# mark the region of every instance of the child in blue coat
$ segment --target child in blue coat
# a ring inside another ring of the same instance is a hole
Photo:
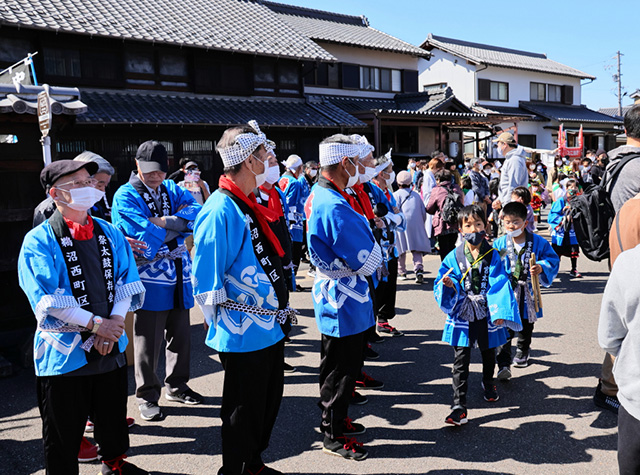
[[[434,292],[437,303],[447,316],[442,340],[454,346],[453,381],[453,404],[451,413],[444,422],[458,426],[467,422],[467,393],[471,347],[476,346],[481,350],[483,369],[483,379],[482,384],[485,400],[491,402],[499,400],[494,381],[495,349],[507,341],[507,328],[521,332],[522,326],[513,292],[499,255],[488,243],[485,238],[486,215],[478,205],[471,205],[461,209],[458,215],[459,228],[463,238],[463,242],[446,256],[439,270]]]
[[[493,246],[503,257],[503,264],[510,278],[518,306],[523,328],[521,332],[516,333],[509,331],[508,341],[498,349],[497,359],[498,367],[498,380],[508,380],[511,376],[510,367],[513,361],[514,367],[526,367],[528,364],[530,348],[534,323],[543,316],[542,307],[536,313],[531,280],[531,276],[537,276],[541,285],[548,288],[557,274],[559,265],[559,258],[545,238],[532,233],[528,229],[528,213],[527,208],[524,204],[513,201],[503,207],[503,223],[507,234],[495,240]],[[511,347],[511,339],[517,335],[517,349],[512,362]],[[536,258],[536,264],[531,266],[530,261],[533,253]]]
[[[571,269],[570,273],[571,277],[578,278],[583,276],[577,272],[577,260],[579,256],[579,247],[577,238],[575,233],[571,216],[571,201],[573,197],[579,194],[579,187],[576,179],[569,179],[566,184],[566,197],[559,197],[553,204],[548,216],[548,222],[551,229],[552,247],[559,257],[565,256],[570,258],[571,262]]]

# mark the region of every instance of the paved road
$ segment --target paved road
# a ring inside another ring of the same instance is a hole
[[[319,343],[309,293],[296,293],[291,303],[302,312],[299,325],[293,331],[293,342],[286,349],[287,360],[299,370],[286,376],[285,396],[270,447],[265,453],[265,461],[287,474],[548,474],[616,474],[616,416],[596,409],[591,400],[603,355],[596,342],[598,310],[608,273],[606,264],[593,263],[581,257],[579,267],[585,278],[576,281],[568,278],[568,259],[561,262],[561,272],[552,289],[542,291],[546,317],[535,325],[531,367],[514,370],[513,381],[498,384],[500,399],[496,404],[483,401],[480,385],[479,352],[474,351],[469,396],[469,424],[458,429],[443,424],[451,400],[451,377],[452,349],[439,341],[445,318],[435,305],[431,290],[440,260],[431,256],[426,260],[427,280],[422,287],[412,282],[399,282],[398,311],[394,324],[405,332],[404,337],[390,338],[376,346],[382,357],[367,364],[367,372],[386,383],[384,390],[367,392],[369,404],[352,408],[350,415],[369,429],[361,438],[371,452],[364,462],[352,462],[321,453],[320,446],[317,374]],[[221,462],[219,418],[222,371],[216,352],[204,346],[200,311],[192,311],[193,365],[192,388],[207,396],[205,405],[188,407],[163,401],[167,418],[159,423],[146,423],[139,418],[134,398],[129,397],[129,411],[139,423],[131,429],[131,461],[157,474],[215,474]],[[0,474],[44,474],[39,421],[32,372],[24,370],[18,376],[0,381]],[[95,475],[99,469],[97,464],[81,464],[81,475]],[[133,390],[133,375],[130,371],[130,394]],[[311,285],[306,277],[302,285]]]

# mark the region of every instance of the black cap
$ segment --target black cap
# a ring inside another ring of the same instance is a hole
[[[142,173],[149,173],[155,171],[162,171],[167,173],[168,169],[168,157],[166,149],[163,145],[156,141],[149,140],[140,145],[136,153],[136,160]]]
[[[84,168],[92,177],[97,172],[99,167],[97,163],[93,162],[85,162],[70,160],[58,160],[45,167],[40,174],[40,181],[42,186],[46,190],[54,184],[60,178],[74,173]]]

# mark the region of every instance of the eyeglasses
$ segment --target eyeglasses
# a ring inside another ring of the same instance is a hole
[[[85,180],[75,180],[63,183],[55,186],[55,188],[60,188],[60,187],[69,185],[69,189],[70,188],[95,187],[99,181],[93,178],[89,178]]]

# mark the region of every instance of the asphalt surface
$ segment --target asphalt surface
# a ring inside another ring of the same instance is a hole
[[[513,368],[514,378],[508,382],[498,382],[499,402],[487,403],[482,398],[479,351],[473,351],[468,407],[470,423],[458,428],[443,424],[451,403],[451,367],[454,350],[440,341],[444,319],[432,295],[433,280],[440,262],[435,256],[425,258],[426,280],[423,286],[409,280],[398,282],[397,317],[391,322],[406,334],[401,337],[386,337],[384,343],[374,345],[381,358],[366,363],[367,372],[386,383],[381,391],[363,391],[370,400],[365,406],[351,406],[350,417],[367,426],[367,433],[358,437],[370,451],[368,459],[358,463],[322,453],[319,430],[318,387],[319,340],[309,292],[292,294],[291,304],[302,312],[285,352],[288,362],[297,367],[297,372],[286,375],[284,398],[269,449],[263,455],[266,463],[288,474],[552,474],[616,474],[617,416],[597,409],[591,401],[604,355],[597,343],[597,322],[601,298],[608,274],[607,263],[594,263],[581,256],[578,267],[583,279],[569,279],[569,259],[563,259],[554,287],[542,291],[545,317],[535,325],[530,366],[524,369]],[[131,430],[130,461],[156,474],[215,474],[221,464],[220,409],[223,373],[216,353],[203,344],[202,314],[196,308],[192,312],[192,388],[207,397],[204,405],[186,406],[161,399],[166,419],[160,422],[142,422],[133,395],[129,399],[129,414],[137,419]],[[36,402],[33,370],[22,370],[18,375],[0,381],[0,474],[44,474],[40,420]],[[99,473],[97,462],[80,465],[80,475]],[[133,372],[130,367],[130,396],[134,391]],[[300,283],[310,287],[311,279],[305,276]]]

